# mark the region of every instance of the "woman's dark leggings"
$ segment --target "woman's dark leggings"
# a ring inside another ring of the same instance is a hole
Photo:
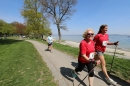
[[[84,68],[86,64],[88,70],[88,74],[93,68],[94,67],[92,63],[86,63],[88,64],[82,63],[79,61],[78,62],[78,67],[74,70],[77,72],[82,71]],[[91,77],[95,76],[94,75],[94,70],[88,75]]]

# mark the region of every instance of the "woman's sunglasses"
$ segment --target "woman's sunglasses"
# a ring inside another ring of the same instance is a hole
[[[93,36],[95,34],[93,33],[87,33],[87,36]]]

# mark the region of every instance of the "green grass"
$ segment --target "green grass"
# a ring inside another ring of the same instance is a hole
[[[18,36],[11,36],[9,37],[5,37],[8,39],[12,39],[19,40],[21,38]]]
[[[55,82],[49,69],[43,61],[41,57],[37,51],[31,43],[24,41],[8,39],[4,40],[0,40],[0,86],[57,86],[56,82]]]
[[[115,54],[124,55],[124,53],[115,52]],[[106,51],[108,53],[112,53],[114,52],[110,52]]]
[[[78,48],[73,47],[66,45],[64,45],[57,43],[54,42],[53,45],[54,48],[59,50],[63,52],[73,56],[76,57],[78,56],[79,50]]]
[[[20,36],[9,36],[11,37],[7,37],[7,39],[12,39],[19,40],[20,38]],[[27,40],[29,38],[22,38],[22,40]]]
[[[115,57],[113,62],[112,73],[112,74],[117,76],[123,79],[130,81],[130,60],[121,58],[117,58]],[[111,65],[113,56],[107,55],[105,53],[105,59],[107,63],[107,70],[110,70]]]
[[[122,79],[123,79],[130,82],[130,60],[121,58],[115,58],[114,61],[113,65],[112,72],[111,74],[121,78]],[[54,48],[64,52],[77,58],[78,57],[79,49],[77,48],[66,45],[64,45],[54,42],[53,45]],[[105,57],[107,69],[109,72],[110,68],[112,61],[113,56],[105,54]],[[42,42],[42,43],[47,44],[47,42],[46,41],[42,41],[38,39],[34,39],[37,41]]]

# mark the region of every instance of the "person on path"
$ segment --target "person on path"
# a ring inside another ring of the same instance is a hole
[[[106,78],[107,83],[111,84],[115,84],[118,82],[116,82],[112,79],[110,78],[107,72],[106,68],[106,64],[103,53],[105,52],[107,44],[108,45],[116,45],[117,47],[118,43],[119,42],[115,42],[113,43],[108,41],[109,39],[109,37],[107,33],[108,27],[106,24],[102,24],[104,25],[101,25],[97,34],[97,36],[96,34],[93,40],[95,43],[95,51],[97,52],[97,56],[96,59],[100,59],[101,63],[101,67],[103,72],[106,77],[105,80]]]
[[[88,70],[88,74],[91,70],[93,71],[89,74],[88,78],[89,84],[89,86],[93,86],[93,81],[94,77],[93,79],[94,74],[94,70],[92,70],[94,66],[93,63],[96,64],[94,63],[99,64],[100,62],[100,60],[95,62],[93,61],[95,49],[94,48],[94,41],[92,40],[94,36],[94,33],[92,29],[88,29],[84,32],[83,37],[84,39],[80,42],[79,49],[80,49],[78,59],[78,67],[74,70],[71,71],[73,79],[74,78],[76,78],[78,74],[78,72],[82,71],[84,68],[86,66]]]
[[[53,41],[52,37],[52,33],[51,32],[47,38],[48,45],[48,49],[51,53]]]

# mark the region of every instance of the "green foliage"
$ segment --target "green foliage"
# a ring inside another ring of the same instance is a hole
[[[2,20],[0,20],[0,33],[5,34],[14,34],[16,32],[16,28],[10,24],[9,24]]]
[[[48,34],[51,33],[51,29],[50,28],[46,28],[43,30],[43,34],[46,36],[50,35]]]
[[[2,20],[0,20],[0,32],[2,33],[4,31],[2,31],[5,27],[6,26],[6,22],[5,22]]]
[[[0,86],[56,86],[58,85],[54,82],[54,78],[53,78],[51,73],[49,69],[46,65],[41,58],[41,57],[37,51],[31,43],[24,41],[8,39],[9,40],[0,40],[0,73]]]
[[[16,32],[16,27],[15,27],[10,24],[8,24],[9,32],[7,33],[11,34],[15,34]]]
[[[50,34],[48,33],[52,31],[48,28],[50,27],[48,26],[46,18],[45,19],[40,11],[39,12],[40,7],[39,0],[24,0],[24,7],[21,13],[24,18],[25,18],[26,22],[26,28],[27,26],[26,32],[27,34],[32,35],[38,37],[44,34],[45,35],[46,34]],[[46,27],[47,25],[48,27]]]

